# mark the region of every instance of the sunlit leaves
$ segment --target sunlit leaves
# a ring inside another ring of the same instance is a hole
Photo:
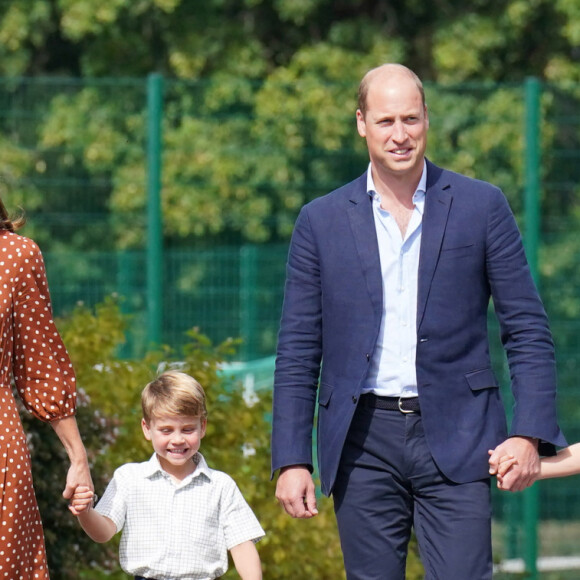
[[[95,2],[92,0],[58,0],[59,7],[62,12],[61,21],[63,32],[69,38],[77,41],[90,34],[99,34],[105,27],[110,26],[116,21],[120,10],[129,4],[130,0],[108,0],[105,2]]]

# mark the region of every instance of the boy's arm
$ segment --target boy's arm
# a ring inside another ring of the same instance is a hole
[[[83,530],[95,541],[99,543],[103,543],[108,541],[117,533],[116,526],[112,520],[94,510],[92,506],[93,500],[93,491],[86,487],[78,487],[72,499],[70,509],[72,513],[76,516]]]
[[[539,479],[568,476],[580,473],[580,443],[576,443],[559,451],[555,456],[541,458],[540,473]]]
[[[89,537],[95,541],[101,543],[109,541],[116,533],[116,527],[113,521],[107,517],[102,515],[91,507],[91,508],[78,514],[77,518],[80,524]]]
[[[230,552],[236,569],[242,580],[262,580],[262,575],[261,564],[258,552],[253,541],[246,541],[231,548]]]

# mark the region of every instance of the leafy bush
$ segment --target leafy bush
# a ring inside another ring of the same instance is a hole
[[[153,453],[139,426],[141,389],[164,367],[175,366],[194,376],[205,388],[209,415],[207,433],[201,449],[212,467],[229,473],[236,481],[266,531],[266,536],[258,545],[265,577],[274,580],[300,579],[337,580],[344,577],[341,552],[331,500],[319,497],[319,515],[311,520],[294,520],[282,512],[274,497],[275,483],[270,481],[270,424],[271,392],[262,392],[250,402],[246,401],[241,384],[224,373],[221,365],[235,354],[237,341],[229,340],[217,346],[195,329],[189,332],[189,341],[180,357],[167,348],[153,350],[140,361],[120,361],[115,355],[122,343],[125,320],[115,300],[109,300],[97,307],[94,313],[81,305],[59,325],[76,370],[79,389],[77,419],[89,455],[96,492],[101,496],[115,468],[125,462],[146,460]],[[119,568],[117,555],[118,537],[107,544],[95,544],[83,533],[61,497],[68,466],[66,454],[49,426],[32,419],[24,411],[22,416],[31,445],[36,492],[45,527],[48,558],[52,576],[60,580],[97,579],[119,580],[127,577]],[[409,560],[409,580],[418,579],[422,572],[413,548]],[[231,565],[224,579],[239,577]]]

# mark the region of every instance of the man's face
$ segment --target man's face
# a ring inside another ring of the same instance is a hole
[[[427,111],[422,102],[421,93],[412,78],[401,72],[379,73],[370,82],[367,98],[367,109],[364,118],[361,111],[357,109],[357,126],[359,134],[366,139],[373,170],[383,180],[387,181],[392,178],[401,179],[419,180],[423,167],[429,123]]]

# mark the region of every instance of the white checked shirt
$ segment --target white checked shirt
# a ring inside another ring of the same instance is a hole
[[[229,475],[209,468],[204,458],[198,452],[199,462],[195,471],[180,482],[175,482],[161,467],[155,453],[148,462],[126,464],[117,469],[102,498],[94,509],[114,522],[118,531],[123,530],[120,548],[120,563],[124,571],[132,575],[141,575],[159,580],[211,580],[224,575],[228,567],[227,550],[246,541],[256,541],[266,535],[233,479]]]

